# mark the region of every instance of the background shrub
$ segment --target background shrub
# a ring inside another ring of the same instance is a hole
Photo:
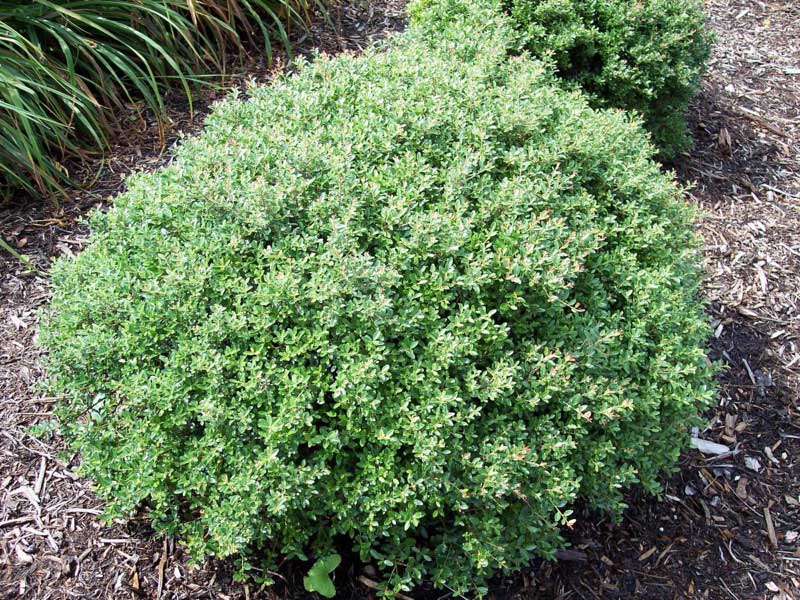
[[[552,55],[560,76],[577,84],[590,95],[595,106],[624,108],[641,114],[664,158],[669,158],[690,145],[685,120],[689,102],[696,92],[711,46],[711,35],[705,26],[702,0],[506,0],[508,8],[521,33],[524,46],[538,56]]]
[[[305,0],[0,0],[0,113],[0,196],[21,188],[33,194],[58,190],[69,177],[59,162],[65,155],[76,155],[89,150],[99,151],[105,147],[109,132],[116,128],[115,115],[126,103],[140,101],[159,114],[163,112],[163,91],[170,85],[181,84],[189,95],[188,80],[203,70],[223,71],[227,45],[239,52],[246,41],[262,43],[269,54],[271,37],[286,40],[283,22],[303,22],[309,2]]]
[[[509,46],[512,51],[529,50],[534,56],[554,62],[558,76],[587,92],[593,107],[623,108],[640,114],[663,158],[670,158],[690,145],[685,119],[689,102],[695,93],[710,52],[712,36],[705,26],[701,0],[497,0],[495,9],[509,12],[518,33],[517,46]],[[417,27],[428,30],[431,40],[436,40],[436,30],[452,20],[454,11],[469,10],[456,0],[414,0],[409,11]]]
[[[157,529],[182,536],[195,556],[321,557],[332,551],[336,536],[347,536],[363,559],[374,561],[397,590],[426,578],[460,592],[478,586],[497,569],[519,569],[533,556],[553,556],[576,498],[603,509],[620,510],[623,487],[636,483],[657,490],[656,474],[675,461],[693,415],[712,395],[702,345],[708,333],[697,294],[690,215],[670,177],[662,174],[639,127],[620,112],[594,112],[582,97],[554,86],[546,68],[529,58],[507,59],[504,20],[476,3],[463,22],[446,30],[440,51],[431,50],[417,29],[385,51],[316,61],[289,78],[219,104],[201,136],[183,143],[172,166],[134,177],[111,211],[92,216],[92,242],[82,254],[54,266],[54,300],[42,326],[52,392],[66,394],[59,415],[112,515],[128,515],[144,504]]]

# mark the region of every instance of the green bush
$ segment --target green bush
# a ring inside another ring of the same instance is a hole
[[[588,93],[596,106],[621,108],[641,114],[663,156],[669,158],[690,145],[685,119],[689,103],[695,93],[710,52],[711,38],[705,26],[702,0],[506,0],[509,9],[522,34],[524,46],[537,56],[553,55],[559,75],[577,84]]]
[[[121,128],[115,117],[129,103],[139,102],[163,116],[163,91],[178,83],[191,98],[189,83],[197,81],[196,73],[224,71],[226,48],[243,51],[245,42],[262,43],[269,54],[271,38],[287,41],[283,21],[302,23],[311,4],[308,0],[103,0],[0,0],[0,125],[0,196],[7,196],[21,189],[33,195],[60,191],[70,178],[60,161],[105,149],[109,134]]]
[[[194,555],[257,557],[269,566],[280,556],[324,558],[343,535],[400,590],[424,579],[460,591],[478,587],[496,570],[520,569],[533,556],[551,557],[564,544],[559,533],[578,497],[597,508],[620,511],[624,487],[639,483],[655,491],[658,472],[674,463],[695,413],[712,394],[702,344],[708,334],[697,292],[690,213],[671,179],[661,172],[639,127],[621,112],[591,110],[581,96],[557,88],[543,65],[524,57],[506,59],[503,22],[477,9],[467,23],[446,32],[439,52],[429,49],[412,33],[361,57],[322,58],[275,84],[218,104],[202,135],[183,143],[172,166],[134,177],[112,210],[91,217],[92,242],[82,254],[55,265],[53,302],[42,325],[51,392],[64,394],[60,418],[112,516],[125,516],[144,506],[157,529],[183,538]]]
[[[690,145],[685,119],[689,103],[696,91],[710,52],[712,36],[705,26],[701,0],[504,0],[496,6],[509,12],[519,34],[519,48],[525,48],[535,56],[553,61],[559,76],[584,90],[595,107],[631,110],[641,115],[663,158],[670,158]],[[412,5],[412,18],[419,22],[428,21],[427,26],[435,33],[436,27],[451,18],[453,3],[446,0],[416,0]]]

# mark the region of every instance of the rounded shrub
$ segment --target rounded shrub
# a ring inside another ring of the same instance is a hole
[[[579,85],[590,97],[594,106],[622,108],[639,112],[664,157],[669,158],[688,147],[690,142],[685,121],[689,103],[696,91],[710,53],[711,36],[706,28],[702,0],[504,0],[522,36],[523,45],[536,56],[552,56],[560,76]]]
[[[479,587],[496,569],[518,569],[534,556],[553,557],[575,501],[619,511],[625,486],[638,483],[656,490],[658,472],[674,463],[695,414],[712,393],[702,346],[707,330],[697,292],[690,213],[671,179],[660,171],[642,130],[622,113],[595,111],[578,95],[557,88],[541,64],[525,58],[507,59],[503,44],[474,42],[432,51],[410,35],[387,51],[315,61],[291,77],[219,104],[201,136],[183,142],[171,167],[134,177],[111,210],[91,217],[92,242],[77,258],[61,260],[53,269],[54,295],[42,327],[51,390],[64,395],[59,414],[111,516],[125,516],[144,507],[157,529],[181,536],[195,556],[236,556],[273,565],[279,556],[322,558],[348,538],[363,559],[375,562],[395,590],[425,580],[460,591]],[[451,59],[469,47],[474,60]]]
[[[619,108],[632,111],[641,117],[663,159],[668,159],[691,146],[685,119],[690,101],[696,92],[710,52],[713,36],[706,27],[701,0],[481,0],[475,3],[508,14],[517,34],[513,44],[507,45],[510,53],[525,51],[552,64],[561,79],[585,91],[593,108]],[[414,0],[408,8],[413,26],[426,32],[432,43],[436,43],[440,31],[452,25],[460,13],[476,10],[460,0]]]

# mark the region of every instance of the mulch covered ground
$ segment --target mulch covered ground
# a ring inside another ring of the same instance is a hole
[[[707,427],[696,436],[726,447],[722,454],[684,453],[677,473],[666,478],[662,499],[632,493],[624,520],[616,525],[598,514],[584,514],[569,536],[574,547],[557,562],[537,564],[523,574],[493,581],[492,597],[530,599],[677,598],[800,600],[800,236],[800,4],[794,1],[708,0],[708,8],[718,40],[708,77],[690,115],[697,147],[670,166],[691,189],[686,195],[703,211],[699,227],[705,242],[706,292],[714,325],[709,354],[724,365],[717,407],[707,413]],[[275,589],[264,591],[232,582],[226,565],[211,562],[191,569],[178,543],[152,535],[144,520],[104,524],[97,517],[103,508],[88,484],[73,473],[78,459],[45,431],[32,436],[28,426],[46,421],[55,400],[37,393],[36,311],[49,296],[47,275],[31,275],[15,260],[3,253],[0,257],[0,583],[1,598],[204,598],[237,599],[308,596],[297,583],[303,565],[287,566]],[[76,219],[121,189],[121,176],[133,169],[154,168],[168,159],[169,146],[179,133],[198,130],[203,110],[192,119],[177,103],[169,127],[160,129],[144,117],[105,158],[72,169],[91,178],[103,166],[95,184],[57,205],[23,203],[0,210],[0,233],[45,272],[53,257],[80,251],[87,233]],[[403,26],[402,0],[346,5],[333,14],[333,29],[322,21],[296,39],[299,50],[358,50],[379,34]],[[342,597],[370,598],[373,573],[367,567],[346,563],[335,576]],[[271,68],[255,63],[236,83],[245,86],[250,77],[263,81],[287,63],[283,56]],[[440,598],[441,594],[423,589],[411,595],[416,598]]]

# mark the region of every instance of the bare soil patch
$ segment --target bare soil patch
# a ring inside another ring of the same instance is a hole
[[[792,0],[757,2],[749,0],[708,0],[708,9],[718,40],[706,82],[690,114],[697,147],[671,166],[691,189],[686,195],[703,213],[698,227],[704,240],[703,257],[708,272],[705,288],[715,326],[708,353],[725,366],[717,406],[707,414],[707,426],[697,436],[727,446],[731,452],[716,456],[686,451],[675,474],[665,477],[664,496],[658,500],[632,491],[623,523],[611,523],[602,515],[585,513],[569,536],[573,546],[557,563],[538,563],[522,574],[493,581],[493,598],[547,599],[800,599],[800,266],[800,5]],[[41,375],[35,343],[37,309],[49,296],[48,276],[28,274],[17,261],[0,254],[0,541],[0,597],[37,599],[66,598],[230,599],[306,597],[298,578],[303,565],[285,565],[275,587],[265,591],[233,582],[227,565],[211,561],[191,569],[177,541],[156,536],[142,519],[104,525],[98,517],[103,505],[73,472],[77,459],[53,435],[31,436],[28,426],[46,421],[56,399],[40,396],[33,387]],[[199,130],[207,105],[224,92],[206,94],[194,119],[176,101],[170,126],[162,129],[130,107],[136,126],[101,160],[74,168],[90,182],[101,163],[104,169],[95,183],[57,206],[23,202],[0,210],[0,233],[45,272],[54,256],[79,252],[88,234],[77,219],[123,188],[122,176],[135,169],[152,169],[168,160],[170,145],[181,135]],[[403,26],[403,0],[346,4],[333,14],[332,23],[316,22],[310,34],[297,35],[298,52],[358,50],[376,36]],[[346,560],[335,576],[341,597],[373,598],[371,568]],[[287,57],[280,54],[271,67],[254,61],[235,84],[266,80],[286,67]],[[423,588],[410,595],[416,598],[441,598],[442,594]]]

